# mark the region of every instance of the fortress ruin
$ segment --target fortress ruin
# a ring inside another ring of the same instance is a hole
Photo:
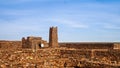
[[[49,32],[49,42],[48,42],[44,40],[42,40],[42,37],[38,37],[30,36],[26,38],[24,36],[21,41],[0,41],[0,49],[8,49],[6,48],[10,49],[8,48],[15,49],[22,48],[37,49],[48,47],[65,47],[70,48],[85,49],[120,49],[120,43],[114,42],[116,43],[112,42],[83,42],[85,43],[81,42],[70,42],[58,43],[58,38],[57,27],[50,27]]]
[[[1,40],[0,43],[0,68],[37,68],[119,68],[120,66],[120,43],[118,42],[79,42],[77,43],[73,42],[69,42],[59,43],[58,40],[58,31],[57,27],[50,27],[49,32],[49,42],[46,41],[41,38],[43,37],[38,37],[30,36],[26,38],[24,37],[20,40],[22,41],[7,41]]]

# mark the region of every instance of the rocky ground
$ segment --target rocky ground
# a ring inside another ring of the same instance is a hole
[[[88,49],[79,49],[69,48],[62,47],[58,48],[42,48],[37,50],[27,49],[22,49],[14,50],[10,49],[4,50],[0,50],[0,68],[119,68],[120,66],[120,51],[118,50],[104,50],[100,49],[96,50]]]

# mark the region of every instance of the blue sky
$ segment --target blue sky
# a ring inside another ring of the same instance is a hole
[[[3,40],[21,40],[22,37],[33,36],[39,36],[48,41],[49,36],[48,31],[49,33],[49,27],[52,26],[56,26],[58,27],[59,41],[62,42],[120,42],[120,0],[0,0],[0,39]]]

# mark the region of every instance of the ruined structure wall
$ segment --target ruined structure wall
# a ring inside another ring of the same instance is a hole
[[[58,38],[57,27],[50,27],[49,34],[49,46],[52,47],[58,47]]]
[[[113,49],[120,49],[120,43],[114,43],[114,45]]]
[[[22,41],[22,48],[31,48],[29,40],[24,38],[23,36]]]
[[[21,41],[0,41],[0,49],[21,49],[22,47],[22,45]]]
[[[26,48],[35,49],[35,50],[43,47],[48,47],[48,45],[47,41],[41,39],[43,38],[39,37],[27,37],[26,40],[23,36],[22,41],[22,48]]]
[[[113,49],[114,47],[114,43],[59,43],[60,47],[66,47],[71,48],[84,49]]]
[[[84,49],[120,49],[120,43],[59,43],[60,47],[66,47],[71,48]],[[27,46],[29,45],[31,43],[23,44],[26,43],[25,39],[24,42],[22,41],[23,42],[19,41],[0,41],[0,49],[20,49],[24,47],[25,48],[32,48]],[[45,44],[45,47],[48,47],[48,43],[47,42],[43,41],[41,42],[44,43],[45,42],[46,46]],[[24,46],[23,47],[23,45],[24,45]],[[28,44],[28,45],[27,45],[27,44]]]

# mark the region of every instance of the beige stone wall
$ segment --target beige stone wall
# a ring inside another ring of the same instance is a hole
[[[48,46],[47,41],[42,40],[42,38],[40,37],[27,37],[27,39],[23,38],[22,39],[22,47],[25,48],[36,49],[34,50],[41,48],[42,48],[41,44],[42,45],[45,45],[43,47],[49,47]]]
[[[66,47],[71,48],[84,49],[113,49],[114,45],[114,43],[97,43],[93,42],[89,43],[85,43],[81,42],[77,43],[73,43],[67,42],[69,43],[59,43],[60,47]]]
[[[58,36],[57,27],[50,27],[49,34],[49,46],[52,47],[58,47],[59,46],[58,43]]]
[[[114,43],[114,48],[112,49],[120,49],[120,43]]]
[[[0,41],[0,49],[21,49],[22,45],[21,41]]]

